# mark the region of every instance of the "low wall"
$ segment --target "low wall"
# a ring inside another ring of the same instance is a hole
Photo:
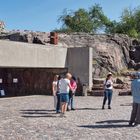
[[[44,68],[65,68],[66,62],[67,48],[57,47],[56,47],[53,45],[40,45],[25,43],[9,41],[4,41],[0,40],[0,67],[26,67],[35,68],[35,67],[39,68],[43,67]]]

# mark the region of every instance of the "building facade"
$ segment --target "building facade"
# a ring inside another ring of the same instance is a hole
[[[52,95],[51,91],[53,78],[55,74],[59,74],[63,75],[68,72],[72,73],[78,80],[78,90],[77,95],[81,95],[82,93],[82,84],[87,85],[87,87],[91,88],[92,84],[92,49],[90,48],[85,47],[81,48],[65,48],[57,46],[51,45],[41,45],[25,43],[9,41],[6,41],[0,40],[0,86],[5,92],[6,96],[11,96],[28,95],[37,94]]]

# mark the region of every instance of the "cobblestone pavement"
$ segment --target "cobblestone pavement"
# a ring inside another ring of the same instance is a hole
[[[78,110],[67,112],[67,118],[60,118],[59,114],[55,114],[53,110],[53,97],[49,96],[28,96],[24,97],[2,98],[0,100],[0,140],[99,140],[140,140],[140,127],[128,127],[128,121],[130,117],[132,97],[130,96],[126,96],[120,97],[114,94],[112,105],[112,110],[104,109],[106,110],[101,110],[101,106],[103,97],[75,97],[75,105]]]

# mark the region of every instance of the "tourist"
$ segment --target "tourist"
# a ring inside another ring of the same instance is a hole
[[[102,108],[103,110],[105,107],[106,102],[108,99],[108,109],[111,109],[111,105],[110,107],[111,103],[113,90],[113,86],[112,73],[108,73],[106,80],[104,82],[104,96]]]
[[[132,80],[131,87],[133,99],[133,103],[131,116],[129,124],[129,126],[138,126],[136,125],[140,124],[140,72],[136,73],[131,75]]]
[[[71,110],[75,110],[74,105],[74,97],[77,87],[76,79],[73,75],[70,81],[70,84],[73,90],[74,91],[70,90],[69,95],[69,99],[68,108],[67,110],[69,111],[70,109],[69,108],[71,108]]]
[[[61,78],[60,74],[58,77],[57,88],[57,94],[56,92],[57,98],[57,102],[56,109],[56,113],[60,113],[61,112],[60,103],[60,92],[59,83],[61,79]]]
[[[58,75],[55,75],[54,78],[54,80],[52,84],[52,89],[54,100],[54,107],[56,111],[57,98],[57,85],[58,79]]]
[[[61,96],[60,94],[61,102],[61,117],[66,117],[65,115],[66,109],[67,111],[67,107],[69,100],[69,94],[70,88],[73,92],[73,90],[70,84],[70,80],[72,76],[70,73],[67,73],[66,76],[66,78],[60,80],[59,83],[60,92]]]

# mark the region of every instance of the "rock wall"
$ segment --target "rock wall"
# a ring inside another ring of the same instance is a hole
[[[109,72],[111,72],[115,74],[119,74],[123,71],[127,70],[127,68],[133,68],[137,71],[140,67],[140,50],[138,46],[140,46],[140,41],[138,41],[125,35],[121,35],[117,34],[113,35],[107,35],[103,34],[99,35],[82,33],[74,33],[72,34],[59,34],[59,42],[58,46],[69,47],[92,47],[93,49],[93,73],[94,77],[103,77]],[[35,32],[24,30],[26,31],[14,31],[4,32],[0,34],[0,39],[8,40],[12,41],[16,41],[32,43],[36,43],[44,45],[48,43],[49,42],[48,38],[50,34],[43,32]],[[135,47],[133,47],[132,48],[133,42]]]
[[[52,82],[54,78],[54,75],[59,74],[63,74],[67,73],[67,69],[54,69],[36,68],[0,68],[0,78],[2,82],[0,84],[0,89],[4,89],[6,96],[14,96],[31,95],[36,95],[40,94],[45,95],[52,95]],[[14,80],[15,78],[15,82]]]
[[[4,31],[5,27],[5,23],[4,22],[0,20],[0,33]]]
[[[40,44],[44,45],[48,43],[50,40],[49,38],[50,34],[45,32],[35,32],[26,30],[22,31],[18,31],[17,29],[16,31],[12,30],[14,31],[2,32],[0,35],[0,39],[4,40],[17,41],[22,42],[33,43]]]
[[[76,33],[78,34],[60,34],[59,37],[59,45],[61,45],[67,47],[92,47],[93,49],[93,73],[94,77],[103,77],[109,72],[111,72],[115,74],[119,74],[122,71],[126,70],[130,61],[129,52],[131,44],[131,43],[133,39],[128,37],[127,35],[116,35],[118,34],[112,35],[101,35],[85,34],[79,33],[81,34]]]

